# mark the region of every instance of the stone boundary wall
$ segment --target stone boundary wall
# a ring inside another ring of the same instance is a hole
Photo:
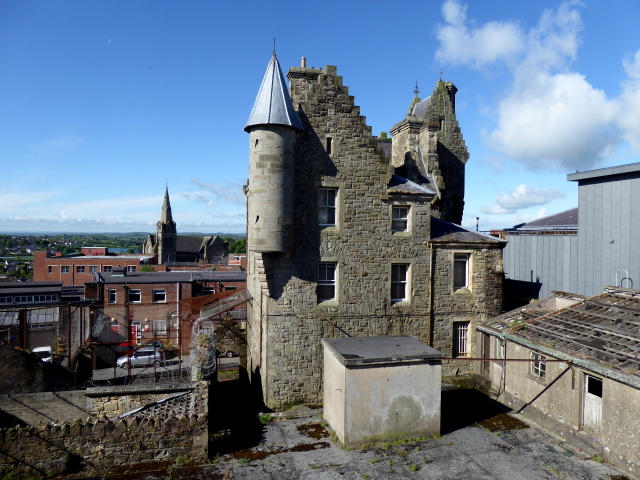
[[[99,472],[115,466],[153,462],[171,462],[181,456],[202,460],[208,459],[208,381],[182,384],[159,386],[145,386],[96,387],[83,392],[86,397],[86,414],[83,419],[57,421],[0,429],[0,477],[10,473],[17,474],[15,478],[46,477],[77,472],[81,470],[85,473]],[[42,415],[52,413],[43,408]],[[28,394],[34,396],[48,394]]]
[[[84,469],[89,472],[98,472],[110,467],[149,462],[170,462],[181,456],[187,456],[193,459],[206,460],[208,453],[208,419],[206,414],[162,418],[154,417],[139,419],[135,417],[113,421],[84,422],[80,421],[37,427],[20,427],[0,430],[0,475],[16,474],[18,479],[32,475],[49,476],[74,473]]]

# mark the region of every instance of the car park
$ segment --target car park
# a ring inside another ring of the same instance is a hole
[[[151,347],[152,348],[144,347],[135,351],[131,354],[127,356],[119,358],[116,363],[117,366],[126,369],[151,366],[158,367],[163,365],[165,360],[164,352],[157,348]]]

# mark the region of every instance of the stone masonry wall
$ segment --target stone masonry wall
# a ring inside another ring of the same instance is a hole
[[[450,352],[452,321],[461,319],[473,322],[499,313],[501,289],[494,294],[489,290],[501,286],[501,276],[479,272],[490,264],[492,273],[501,262],[501,249],[485,250],[483,241],[471,247],[476,265],[474,281],[478,283],[468,295],[452,294],[452,255],[441,256],[439,248],[430,249],[432,207],[430,195],[402,195],[389,193],[388,186],[393,170],[377,147],[377,143],[336,68],[329,66],[324,69],[292,68],[289,73],[292,101],[302,120],[304,131],[297,134],[295,168],[294,247],[286,253],[260,253],[253,251],[251,221],[248,228],[248,285],[253,297],[248,306],[247,338],[249,345],[247,367],[254,380],[260,374],[264,402],[269,407],[280,410],[297,403],[321,403],[323,358],[320,339],[324,337],[388,335],[410,335],[428,344],[437,337],[438,347]],[[336,299],[318,303],[316,291],[319,262],[336,262]],[[338,189],[336,226],[320,227],[318,217],[318,192],[321,187]],[[391,302],[391,272],[393,264],[409,264],[407,301]],[[391,232],[391,210],[393,205],[410,205],[410,232]],[[432,263],[446,262],[438,271],[432,273]],[[437,281],[432,291],[432,274],[446,277]]]
[[[298,135],[296,165],[295,249],[287,254],[263,254],[252,264],[264,271],[269,288],[263,290],[262,307],[254,294],[253,308],[259,308],[264,316],[262,325],[250,324],[249,337],[255,332],[255,342],[262,338],[262,384],[268,406],[279,408],[298,403],[319,403],[322,395],[322,355],[320,339],[324,337],[408,334],[424,340],[428,339],[427,295],[418,294],[428,283],[429,273],[428,250],[425,246],[430,234],[430,206],[427,200],[414,200],[412,204],[412,230],[410,234],[394,234],[391,230],[391,206],[401,200],[388,197],[387,187],[392,170],[377,148],[374,137],[333,66],[322,70],[293,68],[289,75],[292,87],[292,101],[300,110],[305,132]],[[411,263],[411,301],[392,305],[390,299],[392,263]],[[318,224],[317,196],[319,187],[334,187],[338,189],[337,225],[322,229]],[[337,300],[318,303],[316,289],[319,262],[337,262]],[[332,154],[326,152],[327,137],[331,138]]]
[[[433,291],[434,305],[433,347],[443,352],[448,357],[452,357],[453,333],[454,322],[464,321],[469,322],[468,339],[468,353],[464,357],[477,358],[481,352],[476,352],[475,332],[476,324],[500,314],[502,290],[502,248],[498,246],[490,248],[481,245],[448,243],[435,246],[435,263]],[[453,257],[455,253],[467,253],[471,255],[470,266],[470,288],[453,291]],[[474,361],[443,361],[443,376],[474,374],[476,366]]]
[[[114,466],[150,462],[169,462],[180,456],[207,459],[208,449],[208,382],[197,382],[188,384],[139,388],[134,386],[92,388],[72,395],[44,393],[15,396],[0,399],[2,410],[27,425],[0,429],[0,476],[11,473],[18,474],[17,478],[72,473],[85,468],[90,473]],[[38,415],[28,417],[22,412],[4,408],[17,403],[24,405],[26,411],[39,409]],[[138,413],[130,410],[143,407]],[[119,417],[128,412],[132,412],[129,416]]]
[[[77,472],[84,468],[87,473],[101,472],[110,467],[149,462],[169,462],[180,456],[203,460],[207,458],[208,423],[206,414],[173,417],[136,419],[98,422],[65,422],[55,425],[19,427],[0,430],[0,475],[15,474],[19,479],[34,476],[52,476]]]

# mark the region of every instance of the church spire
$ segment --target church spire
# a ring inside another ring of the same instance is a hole
[[[168,187],[167,185],[165,192],[164,200],[162,210],[160,222],[162,223],[169,224],[174,223],[172,216],[170,203],[168,191]]]

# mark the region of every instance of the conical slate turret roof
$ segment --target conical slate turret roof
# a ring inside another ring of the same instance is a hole
[[[274,51],[268,66],[250,116],[244,130],[247,131],[252,127],[265,124],[290,126],[298,129],[303,130],[302,124],[292,104],[280,66]]]

